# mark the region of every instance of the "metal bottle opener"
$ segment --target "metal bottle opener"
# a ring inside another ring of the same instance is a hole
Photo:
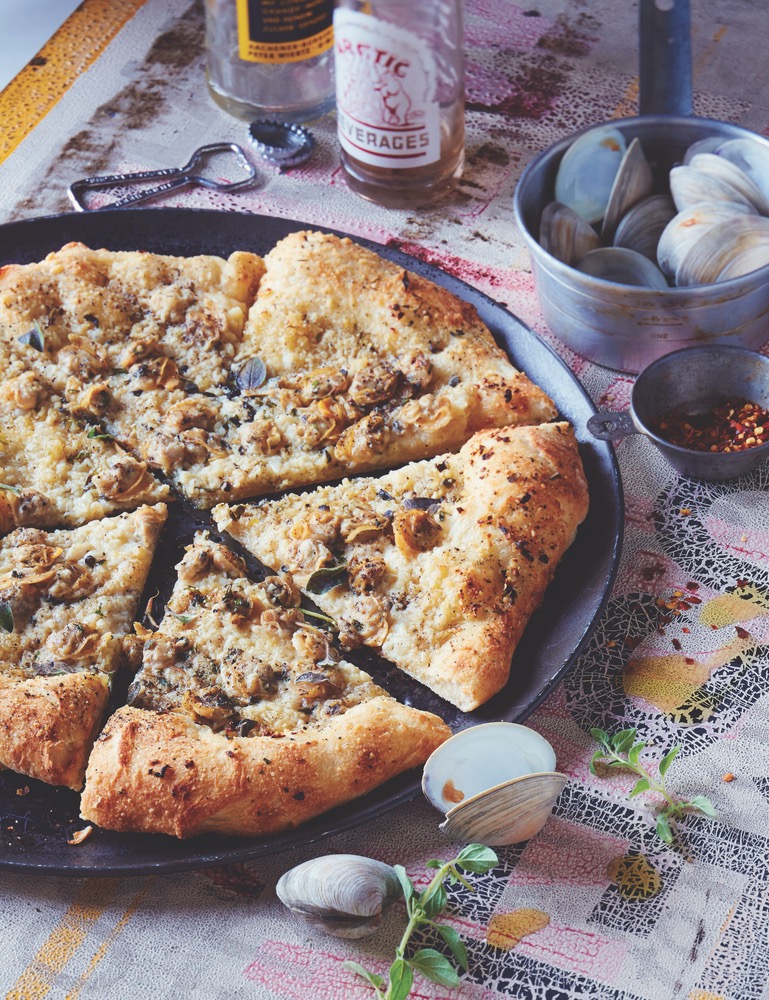
[[[192,185],[229,193],[240,190],[253,184],[257,173],[240,146],[234,143],[216,143],[201,147],[193,153],[188,163],[180,168],[169,168],[125,174],[102,175],[77,180],[68,187],[68,195],[77,211],[90,211],[102,209],[90,209],[85,203],[84,198],[86,191],[98,188],[130,186],[135,183],[165,178],[164,183],[152,188],[136,191],[106,205],[103,209],[113,209],[139,203],[168,192]],[[200,172],[207,158],[220,153],[233,153],[238,166],[244,170],[246,175],[242,180],[231,182],[204,177]]]

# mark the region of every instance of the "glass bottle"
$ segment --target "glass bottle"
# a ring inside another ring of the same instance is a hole
[[[302,122],[318,117],[332,108],[334,103],[333,46],[333,0],[206,0],[207,81],[210,93],[216,103],[235,116],[246,119],[267,118],[281,121]]]
[[[439,199],[453,187],[464,166],[464,68],[461,0],[338,0],[334,14],[336,94],[341,160],[350,188],[363,197],[389,207],[423,206]]]

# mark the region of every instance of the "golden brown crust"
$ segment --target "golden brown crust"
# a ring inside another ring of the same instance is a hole
[[[423,762],[451,732],[438,717],[411,709],[383,696],[353,707],[321,730],[278,737],[227,737],[176,713],[159,714],[129,707],[120,708],[110,719],[96,743],[89,762],[81,805],[82,818],[109,829],[168,833],[182,838],[205,832],[250,836],[269,834],[292,828],[308,819],[367,792],[400,773]]]
[[[33,677],[20,680],[0,676],[0,763],[5,767],[53,785],[62,785],[78,790],[82,787],[87,758],[98,731],[109,697],[110,686],[106,675],[78,673],[52,677]]]
[[[350,640],[375,646],[402,669],[465,711],[473,710],[502,688],[508,679],[512,653],[587,511],[587,488],[573,431],[564,423],[478,432],[458,453],[411,465],[378,479],[361,479],[243,508],[215,507],[214,520],[270,567],[287,567],[302,588],[317,569],[343,561],[347,567],[348,583],[312,597],[323,611],[335,617]],[[408,505],[417,496],[422,508]]]

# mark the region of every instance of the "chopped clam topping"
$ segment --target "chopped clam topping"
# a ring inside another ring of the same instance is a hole
[[[442,531],[441,525],[426,510],[416,509],[397,511],[393,524],[394,537],[396,545],[403,554],[408,556],[417,551],[426,551],[435,546],[441,537]]]

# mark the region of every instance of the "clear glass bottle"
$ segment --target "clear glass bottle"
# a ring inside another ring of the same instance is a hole
[[[462,16],[462,0],[337,0],[334,16],[335,58],[338,128],[342,163],[350,188],[363,197],[389,207],[413,207],[434,203],[453,187],[464,166],[464,74]]]
[[[244,119],[267,118],[281,121],[302,122],[318,117],[332,108],[334,103],[333,16],[333,0],[206,0],[207,82],[213,100],[230,113]]]

